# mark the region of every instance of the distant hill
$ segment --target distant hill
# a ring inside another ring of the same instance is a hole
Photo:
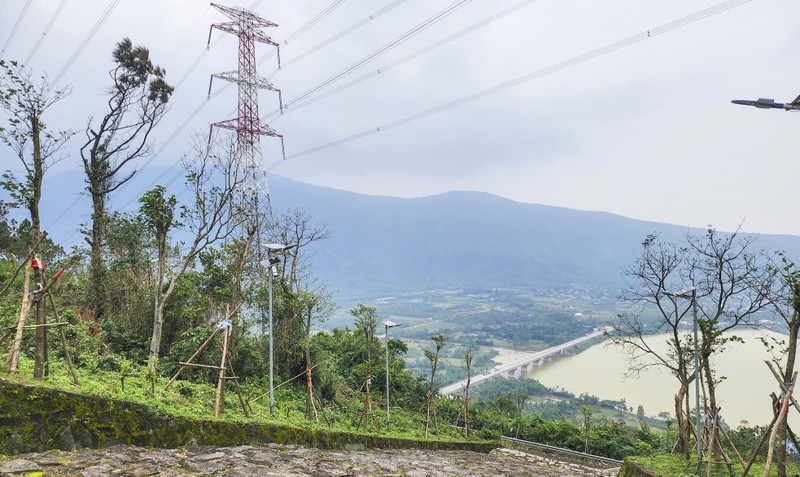
[[[686,227],[635,220],[608,213],[592,212],[517,202],[486,193],[452,192],[428,197],[411,199],[364,195],[300,183],[274,175],[269,181],[274,209],[303,206],[315,222],[327,225],[333,235],[317,246],[313,261],[315,270],[344,295],[379,296],[428,289],[478,287],[483,288],[522,287],[537,289],[589,289],[617,294],[623,285],[621,269],[636,258],[646,234],[659,233],[664,240],[680,240],[688,231]],[[757,244],[767,249],[787,251],[796,255],[800,252],[800,237],[761,235]]]
[[[622,285],[621,269],[636,258],[645,235],[656,232],[665,240],[679,240],[688,232],[686,227],[635,220],[608,213],[592,212],[517,202],[486,193],[453,192],[422,198],[409,199],[366,195],[310,185],[278,176],[270,176],[270,189],[275,212],[290,207],[303,207],[315,223],[326,224],[332,234],[330,238],[315,245],[313,263],[316,274],[336,289],[344,307],[356,300],[365,301],[378,297],[432,289],[525,287],[530,289],[567,290],[587,289],[617,295]],[[77,199],[83,179],[79,170],[49,176],[42,207],[45,224],[53,239],[70,247],[83,241],[77,227],[89,219],[89,206],[86,196],[64,213],[65,205]],[[800,236],[760,235],[758,245],[766,249],[787,251],[792,256],[800,256]],[[146,186],[133,185],[112,197],[112,209],[128,204],[130,210],[137,207],[135,196]],[[150,183],[160,172],[149,170],[138,176],[140,183]]]

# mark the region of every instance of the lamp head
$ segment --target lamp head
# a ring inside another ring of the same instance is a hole
[[[262,246],[266,248],[269,252],[279,252],[287,250],[293,247],[295,245],[288,245],[276,243],[269,243],[267,244],[262,244]]]

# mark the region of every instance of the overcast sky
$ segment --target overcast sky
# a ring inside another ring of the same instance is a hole
[[[794,23],[800,16],[800,2],[788,0],[754,0],[737,4],[720,0],[537,0],[469,0],[443,19],[345,75],[316,95],[380,69],[381,73],[304,107],[295,99],[364,59],[455,2],[451,0],[263,0],[239,4],[280,25],[266,32],[280,44],[284,68],[279,71],[270,46],[258,44],[259,71],[281,89],[289,112],[268,122],[285,136],[288,161],[281,162],[276,140],[263,138],[265,162],[271,173],[314,184],[371,194],[414,197],[454,190],[485,191],[519,201],[609,212],[640,219],[697,227],[741,228],[750,232],[800,235],[800,211],[797,207],[800,160],[796,151],[800,114],[735,106],[730,100],[765,97],[788,102],[800,93],[800,29]],[[75,89],[47,118],[48,126],[84,128],[90,116],[102,116],[113,48],[124,36],[150,49],[153,61],[167,69],[167,81],[177,86],[171,110],[154,137],[153,149],[160,153],[144,168],[177,189],[178,160],[193,133],[207,133],[209,123],[234,116],[237,89],[215,80],[212,100],[205,100],[210,74],[237,68],[237,38],[215,29],[210,50],[206,51],[209,25],[228,19],[203,0],[0,0],[0,43],[3,60],[15,59]],[[432,115],[312,153],[308,150],[368,131],[527,75],[529,80]],[[517,9],[409,61],[396,61],[512,7]],[[80,133],[52,174],[77,173],[79,164]],[[88,217],[88,201],[79,199],[82,185],[76,179],[74,190],[44,191],[62,195],[64,210],[75,201]],[[733,7],[664,32],[662,26],[717,5]],[[262,117],[277,108],[277,96],[264,90],[259,98]],[[0,148],[1,169],[17,167],[10,149]],[[331,11],[305,32],[295,34],[326,9]],[[605,53],[601,49],[628,39],[630,44]],[[134,183],[130,189],[144,191],[148,183]],[[51,221],[65,212],[46,211]],[[339,35],[361,21],[361,27]],[[297,58],[320,44],[313,53]]]

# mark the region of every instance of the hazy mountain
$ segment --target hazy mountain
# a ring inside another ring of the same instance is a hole
[[[409,199],[364,195],[305,184],[276,176],[271,178],[271,195],[275,209],[303,206],[315,222],[326,224],[333,234],[330,238],[318,244],[313,262],[317,272],[343,294],[386,295],[415,290],[446,288],[486,288],[519,287],[556,289],[587,288],[617,294],[622,286],[621,269],[634,260],[647,233],[659,233],[664,240],[678,240],[687,233],[686,227],[635,220],[612,214],[516,202],[486,193],[452,192],[423,198]],[[762,235],[756,243],[766,249],[800,252],[800,237]]]
[[[290,207],[303,207],[315,223],[325,224],[332,233],[330,238],[314,245],[313,265],[317,275],[339,291],[339,297],[361,300],[419,290],[449,288],[485,288],[522,287],[537,289],[592,289],[617,295],[622,285],[621,269],[635,258],[646,235],[656,232],[666,240],[679,240],[688,232],[686,227],[635,220],[612,214],[516,202],[486,193],[452,192],[423,198],[409,199],[364,195],[301,183],[278,176],[270,176],[270,187],[275,212]],[[78,197],[77,185],[83,182],[79,170],[49,176],[43,201],[45,226],[53,239],[71,246],[81,242],[78,225],[89,220],[88,200],[84,197],[64,213],[65,207]],[[791,256],[800,256],[800,237],[762,235],[756,244],[768,250],[787,250]],[[132,185],[114,196],[112,209],[127,204],[132,211],[137,207],[136,198],[145,186]],[[157,175],[157,171],[147,171],[150,177],[140,176],[140,183],[149,184]]]

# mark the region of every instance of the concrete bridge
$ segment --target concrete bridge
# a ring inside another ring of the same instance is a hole
[[[583,336],[545,350],[532,353],[506,364],[498,366],[493,369],[472,377],[470,386],[478,386],[482,383],[495,379],[499,377],[517,379],[521,378],[523,373],[543,364],[554,356],[563,356],[567,350],[583,343],[601,336],[607,331],[611,331],[610,326],[597,329]],[[449,395],[461,392],[466,385],[466,380],[464,380],[442,387],[439,391],[441,395]]]

